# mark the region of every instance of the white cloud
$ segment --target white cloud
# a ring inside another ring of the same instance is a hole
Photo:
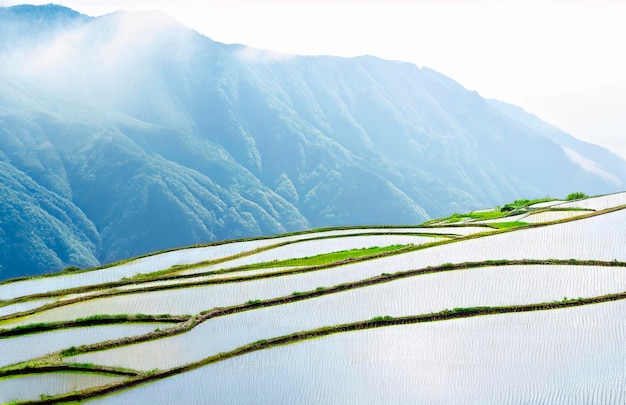
[[[162,85],[161,78],[148,76],[159,68],[146,68],[146,64],[160,64],[170,59],[182,64],[194,53],[193,41],[179,40],[178,36],[194,35],[191,30],[179,29],[180,25],[171,17],[160,12],[142,12],[139,16],[126,13],[117,13],[84,25],[66,27],[47,34],[46,38],[35,46],[16,46],[5,54],[0,69],[0,73],[18,83],[34,87],[42,96],[47,93],[66,101],[86,105],[114,105],[122,108],[139,105],[138,99],[147,87]],[[11,43],[20,44],[16,37]]]
[[[238,57],[245,61],[253,63],[270,63],[274,61],[278,61],[292,58],[294,55],[282,52],[264,50],[247,46],[243,46],[237,53]]]
[[[622,186],[622,182],[617,176],[602,169],[598,163],[590,160],[577,153],[577,152],[567,147],[563,147],[563,149],[566,154],[572,161],[576,163],[585,170],[589,172],[597,175],[609,181],[618,186]]]

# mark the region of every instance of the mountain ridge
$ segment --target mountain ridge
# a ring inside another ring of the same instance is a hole
[[[67,22],[39,26],[36,43],[16,41],[12,49],[0,48],[3,76],[0,82],[0,160],[65,202],[65,211],[86,218],[91,251],[73,259],[52,249],[50,258],[32,266],[5,260],[0,278],[57,270],[65,265],[92,266],[94,257],[100,264],[169,247],[333,225],[420,223],[429,218],[502,203],[524,196],[564,195],[578,189],[597,194],[619,190],[626,182],[626,162],[616,157],[604,166],[605,149],[557,137],[528,117],[508,115],[454,81],[430,69],[369,56],[351,58],[290,56],[214,41],[159,14],[116,13],[94,18],[59,10],[59,14],[74,16]],[[23,20],[9,9],[0,9],[0,21],[11,21],[12,30],[0,30],[2,43],[33,26],[31,20]],[[5,257],[10,258],[32,249],[26,243],[5,245]],[[66,241],[85,240],[73,230],[67,230]],[[22,229],[28,225],[10,221],[1,228]],[[18,212],[44,204],[24,201]],[[17,195],[16,184],[6,187],[7,195]],[[55,6],[47,6],[39,14],[55,14]],[[565,143],[576,155],[563,151]]]

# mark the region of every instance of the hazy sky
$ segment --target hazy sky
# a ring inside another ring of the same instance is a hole
[[[412,62],[421,67],[427,66],[449,76],[470,90],[475,90],[483,96],[516,104],[578,137],[603,145],[626,157],[626,1],[590,0],[526,0],[522,1],[452,0],[386,0],[302,0],[283,1],[255,0],[180,0],[176,1],[110,0],[61,0],[57,2],[89,15],[99,15],[117,10],[159,9],[176,17],[179,21],[220,42],[235,43],[296,54],[323,54],[347,56],[367,54]],[[0,0],[0,5],[6,6],[21,3],[17,1]],[[52,0],[30,2],[44,5]]]

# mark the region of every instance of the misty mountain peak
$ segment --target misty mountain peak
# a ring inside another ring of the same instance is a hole
[[[4,14],[10,14],[17,18],[36,20],[45,20],[48,22],[52,22],[60,20],[69,20],[81,17],[87,17],[72,9],[64,6],[54,4],[50,4],[38,6],[25,4],[23,5],[17,5],[4,8],[1,12]]]

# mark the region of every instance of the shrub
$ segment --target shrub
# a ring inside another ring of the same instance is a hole
[[[567,201],[570,201],[582,199],[587,197],[587,195],[585,193],[581,192],[572,192],[574,193],[570,193],[566,198]]]
[[[75,355],[79,353],[79,349],[74,346],[69,347],[71,348],[66,349],[61,352],[61,355],[65,357]]]

